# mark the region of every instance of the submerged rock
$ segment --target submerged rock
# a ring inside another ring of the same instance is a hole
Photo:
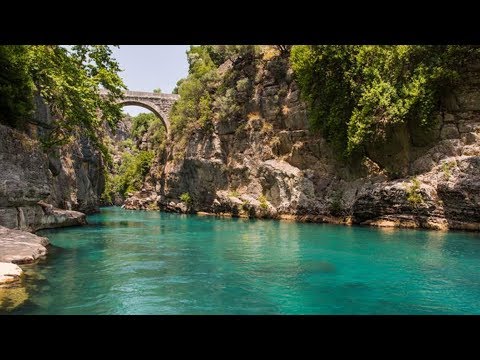
[[[13,310],[23,304],[28,298],[28,294],[25,287],[20,287],[16,287],[0,288],[0,312],[4,311],[9,312]]]

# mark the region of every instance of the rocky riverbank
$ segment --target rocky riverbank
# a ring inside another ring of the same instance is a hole
[[[9,262],[17,264],[30,263],[47,254],[47,246],[49,242],[47,238],[38,236],[28,232],[10,229],[0,226],[0,262]]]
[[[23,273],[22,269],[17,265],[12,263],[0,262],[0,285],[19,281]]]
[[[46,255],[49,242],[47,238],[36,235],[30,232],[0,226],[0,266],[0,285],[3,283],[11,283],[20,280],[19,276],[12,276],[12,267],[4,264],[12,263],[17,264],[31,263]],[[39,220],[33,223],[36,226],[28,228],[29,230],[43,228],[49,228],[82,225],[86,223],[85,214],[79,212],[57,209],[42,203],[40,207],[42,212],[39,216]]]
[[[0,125],[0,189],[0,284],[6,283],[10,286],[16,286],[21,279],[21,271],[16,264],[30,263],[47,254],[48,239],[36,235],[32,233],[40,229],[79,225],[86,224],[86,217],[84,213],[77,211],[57,208],[53,205],[66,204],[71,208],[72,203],[64,200],[64,194],[73,188],[71,183],[60,184],[63,175],[73,177],[77,175],[78,184],[85,184],[89,183],[88,177],[82,180],[81,173],[76,173],[73,167],[65,160],[56,171],[50,155],[46,154],[43,150],[41,144],[36,138],[5,126]],[[92,200],[82,202],[86,204],[92,204]],[[74,189],[83,189],[80,185]],[[37,132],[41,128],[36,126]],[[98,208],[98,203],[94,205]]]

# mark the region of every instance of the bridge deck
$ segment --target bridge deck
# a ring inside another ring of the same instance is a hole
[[[177,100],[180,96],[177,94],[157,93],[140,91],[130,91],[128,90],[124,92],[124,97],[128,98],[129,97],[141,98],[160,99]],[[104,94],[108,93],[108,91],[104,89],[101,89],[99,93]]]

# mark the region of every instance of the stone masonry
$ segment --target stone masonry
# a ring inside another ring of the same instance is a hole
[[[124,91],[124,97],[118,102],[124,106],[139,106],[148,109],[161,119],[165,126],[168,134],[170,131],[169,112],[173,105],[178,99],[180,95],[135,91]]]

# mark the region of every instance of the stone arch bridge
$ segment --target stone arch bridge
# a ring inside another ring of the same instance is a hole
[[[130,105],[139,106],[148,109],[161,119],[166,129],[167,134],[170,134],[170,128],[169,113],[175,101],[179,99],[179,95],[174,94],[170,94],[135,91],[125,91],[123,98],[118,101],[122,106],[132,106]],[[104,94],[107,92],[103,91],[101,92]]]

